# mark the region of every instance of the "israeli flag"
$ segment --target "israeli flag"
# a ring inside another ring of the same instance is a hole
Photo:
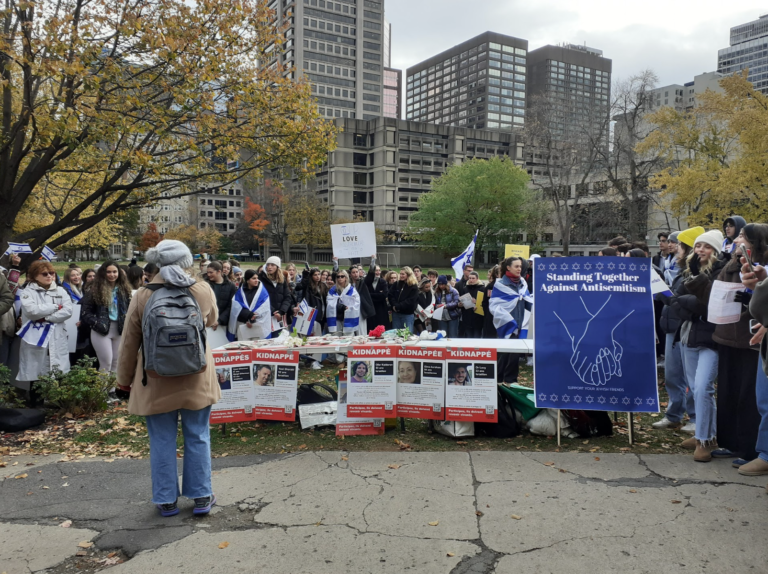
[[[250,305],[247,302],[242,285],[238,290],[235,296],[233,297],[227,331],[227,337],[230,342],[236,341],[237,337],[238,317],[241,310],[248,309],[257,316],[253,331],[255,336],[263,339],[267,339],[271,338],[271,310],[268,292],[260,282],[259,287]]]
[[[18,254],[31,253],[33,252],[29,244],[25,243],[8,242],[8,247],[4,255],[14,254]]]
[[[489,302],[489,310],[493,317],[493,323],[499,338],[508,339],[519,330],[519,338],[523,339],[527,337],[533,299],[528,290],[527,284],[522,277],[519,291],[515,292],[512,288],[506,285],[499,280],[495,282]],[[525,306],[523,324],[519,325],[512,317],[512,313],[521,301]]]
[[[72,300],[75,304],[80,303],[82,299],[82,295],[78,295],[72,288],[70,284],[66,282],[62,282],[62,286],[67,292]]]
[[[36,347],[47,348],[49,343],[51,331],[53,327],[53,323],[43,320],[36,321],[27,321],[16,334],[25,342]]]
[[[664,295],[669,297],[674,296],[670,288],[660,276],[651,267],[651,292],[653,296],[660,293]]]
[[[56,255],[54,251],[46,245],[46,246],[43,247],[41,254],[43,258],[50,262],[51,261],[56,258]]]
[[[342,333],[353,333],[357,331],[359,327],[360,307],[360,296],[351,284],[339,295],[336,286],[332,287],[328,294],[326,320],[329,333],[334,333],[338,330],[337,309],[337,305],[339,301],[346,306],[342,329]]]
[[[477,236],[479,230],[477,230],[473,239],[465,251],[455,258],[451,260],[451,266],[453,269],[457,280],[461,279],[463,275],[463,270],[466,265],[471,264],[474,254]]]

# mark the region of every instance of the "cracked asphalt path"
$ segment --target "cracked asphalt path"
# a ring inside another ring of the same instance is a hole
[[[697,465],[690,456],[615,454],[484,452],[464,453],[412,453],[326,452],[214,459],[214,485],[219,502],[210,517],[192,518],[190,502],[180,501],[181,515],[163,520],[148,501],[150,488],[148,460],[129,460],[59,463],[54,457],[30,459],[2,470],[0,491],[0,571],[8,574],[44,572],[76,554],[78,542],[93,541],[100,550],[122,549],[131,559],[110,569],[114,574],[184,572],[297,574],[391,572],[458,573],[579,572],[766,572],[765,535],[768,525],[767,477],[743,477],[725,459]],[[67,519],[73,521],[70,529],[58,526]]]

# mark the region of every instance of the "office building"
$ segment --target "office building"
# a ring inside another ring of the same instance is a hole
[[[730,29],[730,46],[719,50],[717,72],[726,75],[736,73],[748,68],[748,80],[753,84],[754,88],[764,94],[768,94],[768,14],[764,14],[756,20],[743,24],[735,26]]]
[[[523,127],[526,102],[526,59],[528,47],[527,40],[490,32],[486,32],[432,57],[406,70],[406,119],[415,121],[488,130],[512,131]]]
[[[336,150],[329,153],[328,161],[307,186],[330,205],[333,219],[372,221],[385,234],[384,244],[397,246],[385,250],[396,257],[395,261],[400,265],[417,262],[428,265],[433,256],[417,251],[415,246],[401,243],[403,231],[412,213],[417,211],[419,197],[431,189],[432,180],[442,175],[449,166],[471,158],[490,158],[496,156],[508,156],[522,167],[522,144],[518,134],[431,124],[382,117],[367,121],[341,118],[335,122],[339,131]],[[315,249],[315,257],[317,262],[331,262],[331,250]],[[291,246],[293,260],[307,259],[303,246]],[[444,259],[434,255],[438,259],[444,264]],[[301,185],[297,180],[292,185]]]
[[[567,140],[581,135],[592,126],[600,126],[609,115],[612,60],[604,57],[601,50],[573,44],[547,45],[528,52],[528,107],[535,106],[540,96],[548,100],[553,111],[550,128],[551,132]],[[554,114],[559,109],[561,113]]]
[[[390,68],[384,68],[383,93],[383,102],[382,115],[385,117],[400,119],[401,117],[402,70],[398,70]]]
[[[241,219],[245,207],[244,202],[243,185],[240,180],[225,186],[206,188],[203,192],[192,197],[189,202],[189,218],[190,224],[201,230],[214,227],[223,235],[228,236],[235,232],[238,223]]]
[[[181,226],[190,224],[189,209],[190,202],[194,202],[194,198],[190,199],[190,196],[169,198],[169,192],[163,192],[162,196],[167,198],[139,209],[139,229],[142,233],[146,232],[150,223],[155,223],[158,233],[165,234],[170,230]]]
[[[274,0],[268,5],[276,12],[277,26],[285,26],[285,42],[269,65],[274,65],[279,57],[287,76],[296,79],[304,77],[311,81],[313,95],[317,98],[319,113],[328,118],[344,117],[366,119],[382,116],[383,70],[385,66],[385,36],[389,28],[384,19],[383,1],[363,0]]]
[[[651,90],[651,110],[655,110],[661,107],[668,106],[675,108],[677,111],[681,111],[693,109],[697,103],[697,97],[708,90],[718,92],[723,91],[718,82],[724,75],[718,72],[710,72],[701,74],[695,76],[693,80],[682,85],[678,84],[674,84],[657,88]]]

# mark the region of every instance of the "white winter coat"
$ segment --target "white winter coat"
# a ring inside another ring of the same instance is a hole
[[[24,289],[20,296],[22,321],[45,319],[53,324],[47,349],[28,344],[23,339],[20,343],[19,370],[16,381],[35,381],[56,367],[63,372],[68,372],[70,368],[67,335],[64,323],[72,314],[72,303],[69,295],[62,287],[58,287],[55,283],[47,290],[35,283],[30,283]],[[62,308],[58,309],[60,303]]]

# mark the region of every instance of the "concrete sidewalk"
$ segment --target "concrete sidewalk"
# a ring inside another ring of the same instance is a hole
[[[359,453],[319,452],[277,456],[221,458],[214,460],[214,485],[219,503],[208,518],[192,518],[190,502],[181,500],[181,515],[163,520],[150,503],[149,461],[129,460],[58,463],[55,457],[29,459],[0,470],[0,572],[19,574],[42,571],[65,572],[81,542],[91,541],[101,550],[122,549],[131,559],[108,570],[113,574],[182,572],[299,574],[391,572],[516,574],[524,572],[767,572],[765,534],[768,530],[768,477],[742,477],[725,459],[697,465],[689,455],[661,455],[492,452],[452,453]],[[73,520],[70,529],[59,526],[66,520]]]

